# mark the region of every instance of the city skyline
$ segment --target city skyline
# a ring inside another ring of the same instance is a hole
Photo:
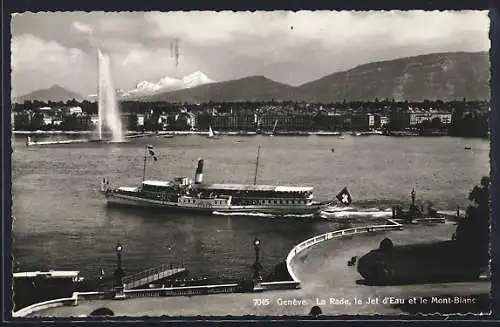
[[[130,89],[143,80],[154,82],[165,76],[178,78],[200,70],[216,81],[230,80],[255,75],[263,75],[276,81],[292,85],[299,85],[332,73],[349,69],[365,63],[430,53],[453,51],[487,51],[489,47],[487,11],[425,12],[421,11],[399,12],[330,12],[326,11],[306,12],[239,12],[179,12],[161,13],[157,12],[109,13],[98,12],[44,13],[15,14],[12,18],[12,94],[16,96],[57,84],[83,95],[95,93],[96,83],[96,47],[108,52],[112,61],[112,71],[116,88]]]

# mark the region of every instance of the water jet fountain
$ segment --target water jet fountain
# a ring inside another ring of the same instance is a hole
[[[98,48],[98,110],[99,120],[97,128],[99,140],[103,141],[103,132],[108,131],[111,133],[111,142],[123,142],[124,138],[117,99],[116,98],[116,92],[112,83],[110,61],[109,55],[105,54]]]
[[[99,119],[97,127],[98,139],[82,139],[72,140],[50,141],[39,142],[32,140],[31,136],[27,136],[26,146],[40,146],[95,142],[115,143],[116,142],[125,142],[117,99],[111,76],[110,61],[109,55],[103,53],[99,48],[98,51],[98,111]],[[111,137],[103,137],[110,134]]]

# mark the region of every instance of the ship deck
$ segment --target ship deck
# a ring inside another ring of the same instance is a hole
[[[264,185],[242,184],[226,184],[212,183],[210,184],[197,184],[194,186],[198,189],[209,190],[216,190],[239,191],[257,191],[280,192],[312,192],[314,187],[302,186],[291,186],[269,185]]]

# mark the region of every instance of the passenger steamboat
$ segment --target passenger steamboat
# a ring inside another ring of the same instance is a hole
[[[103,179],[101,189],[105,196],[108,204],[115,204],[196,211],[215,213],[267,213],[281,215],[292,214],[313,214],[328,206],[331,202],[318,202],[313,200],[313,187],[307,186],[297,186],[263,185],[257,184],[257,176],[260,147],[257,156],[254,184],[228,184],[206,183],[203,180],[204,159],[199,159],[195,175],[193,180],[187,177],[178,177],[171,181],[149,180],[143,180],[139,186],[131,187],[126,186],[116,187],[111,187],[107,179]],[[144,176],[146,168],[146,156],[145,154],[144,167]]]

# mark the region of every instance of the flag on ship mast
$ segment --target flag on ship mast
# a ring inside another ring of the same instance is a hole
[[[158,159],[158,157],[157,157],[155,152],[153,150],[153,146],[151,145],[147,145],[147,148],[149,153],[152,157],[154,161],[157,161]]]
[[[348,190],[347,191],[347,187],[344,187],[337,195],[336,197],[343,205],[348,206],[351,204],[352,200],[351,196]]]

